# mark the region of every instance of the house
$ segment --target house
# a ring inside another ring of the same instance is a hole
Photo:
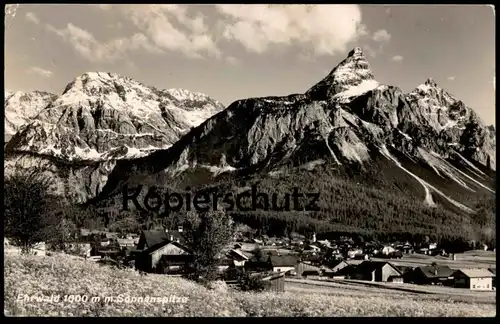
[[[141,235],[137,244],[137,250],[145,250],[157,245],[166,241],[178,241],[178,243],[185,244],[183,235],[178,231],[173,231],[165,230],[167,231],[159,230],[152,230],[150,231],[142,231]]]
[[[235,266],[239,267],[240,266],[244,266],[246,261],[247,261],[251,258],[242,251],[238,249],[232,249],[227,253],[227,257],[231,259]]]
[[[467,288],[473,290],[493,290],[493,280],[494,275],[488,269],[482,268],[472,268],[470,269],[461,269],[455,272],[454,277],[454,281],[455,287],[460,288]]]
[[[280,256],[276,255],[273,255],[269,257],[269,261],[271,265],[274,272],[286,272],[292,270],[294,270],[298,263],[298,259],[296,256],[292,255],[284,255]]]
[[[115,239],[119,238],[119,233],[117,232],[106,232],[105,234],[105,238],[108,239],[112,240]]]
[[[136,243],[135,244],[136,240],[134,239],[123,239],[119,238],[118,240],[117,238],[117,242],[121,248],[131,247],[135,247]]]
[[[320,271],[320,267],[312,265],[312,263],[307,261],[299,261],[296,266],[295,268],[295,272],[299,275],[301,275],[305,272],[310,271]]]
[[[330,269],[334,272],[332,273],[337,273],[341,270],[349,266],[350,265],[346,262],[342,260],[337,261],[333,262],[330,265]]]
[[[351,259],[356,258],[358,256],[363,254],[363,250],[359,249],[352,249],[354,250],[349,250],[347,253],[347,257]]]
[[[104,257],[115,258],[119,257],[122,253],[120,246],[116,243],[111,243],[110,245],[104,246],[97,245],[92,248],[91,252],[91,256],[100,256],[104,258]]]
[[[90,230],[85,228],[81,228],[80,231],[80,236],[85,237],[89,236],[90,234]]]
[[[310,245],[309,244],[308,249],[313,251],[316,252],[320,252],[321,250],[322,249],[315,245]]]
[[[192,254],[189,248],[175,241],[165,240],[154,245],[149,245],[147,249],[141,251],[136,257],[135,265],[137,269],[148,272],[157,271],[165,274],[165,269],[159,269],[162,267],[166,267],[166,269],[177,269],[183,265],[186,265],[192,258]]]
[[[389,255],[394,252],[397,251],[391,246],[385,246],[381,249],[380,253],[384,255]]]
[[[396,278],[401,278],[402,276],[401,272],[393,265],[388,262],[365,261],[360,264],[354,267],[349,275],[350,279],[362,280],[382,282],[392,282]]]
[[[78,242],[75,242],[71,243],[66,243],[65,245],[65,249],[68,253],[81,256],[83,257],[87,257],[87,258],[91,256],[92,248],[92,247],[91,243]]]
[[[256,239],[251,240],[256,244],[262,245],[264,242],[262,240]]]
[[[404,274],[404,277],[407,282],[424,285],[452,285],[453,283],[455,270],[453,270],[447,266],[422,266],[416,268],[412,271]]]
[[[302,272],[301,276],[305,278],[314,279],[319,279],[321,276],[321,272],[318,268],[318,270],[306,270]]]
[[[492,268],[487,269],[493,274],[492,283],[493,287],[496,287],[496,269]]]
[[[402,248],[402,252],[406,254],[410,254],[414,253],[414,250],[412,246],[408,243],[404,244]]]

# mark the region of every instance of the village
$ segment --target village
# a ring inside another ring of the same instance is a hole
[[[268,282],[267,289],[279,292],[284,291],[285,282],[300,280],[327,282],[353,281],[405,285],[439,286],[476,291],[496,291],[496,268],[494,263],[480,267],[474,264],[469,267],[462,267],[463,263],[455,263],[456,255],[445,251],[435,243],[416,244],[397,242],[389,243],[361,242],[355,243],[351,237],[341,237],[337,240],[317,240],[315,233],[308,239],[303,235],[295,233],[286,238],[277,238],[264,235],[257,238],[250,238],[239,232],[234,241],[224,249],[220,256],[218,269],[220,278],[230,285],[238,285],[238,275],[244,272]],[[179,276],[183,275],[187,264],[192,260],[193,254],[186,241],[182,226],[172,230],[145,230],[140,233],[119,234],[114,232],[81,230],[73,242],[66,243],[65,252],[87,260],[121,268],[133,268],[145,275],[152,273]],[[33,253],[39,255],[51,255],[43,243],[34,247]],[[4,239],[4,253],[16,253],[16,249],[9,245],[8,239]],[[481,250],[488,251],[488,246],[481,246]],[[434,261],[429,264],[430,257]]]

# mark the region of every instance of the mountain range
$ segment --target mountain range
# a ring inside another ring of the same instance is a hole
[[[108,204],[120,197],[122,185],[153,184],[159,186],[177,183],[182,188],[195,186],[228,190],[241,190],[256,182],[265,190],[286,192],[299,183],[304,190],[321,190],[321,212],[287,216],[273,215],[272,219],[292,218],[333,228],[398,231],[435,232],[449,232],[446,227],[460,226],[464,235],[475,235],[483,230],[487,220],[477,221],[478,206],[486,199],[494,198],[496,178],[496,132],[494,126],[487,126],[470,107],[429,79],[409,93],[404,93],[399,87],[378,83],[361,48],[355,48],[327,76],[304,93],[239,100],[226,107],[204,95],[170,90],[160,91],[123,77],[105,73],[87,73],[69,84],[61,96],[49,96],[48,104],[26,125],[20,128],[6,145],[9,161],[23,158],[51,160],[53,165],[51,171],[57,173],[65,186],[64,194],[78,201]],[[84,188],[76,195],[71,192],[72,186],[79,181]]]
[[[79,202],[96,195],[117,160],[144,156],[155,150],[168,148],[182,136],[211,116],[225,108],[221,103],[203,94],[180,89],[159,90],[153,87],[149,87],[129,78],[112,73],[90,72],[80,76],[67,85],[63,93],[59,96],[36,91],[29,93],[11,93],[6,91],[5,102],[5,136],[8,141],[5,145],[6,165],[27,167],[43,165],[46,170],[58,178],[59,187],[57,192]]]

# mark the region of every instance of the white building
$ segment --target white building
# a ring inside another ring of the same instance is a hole
[[[471,269],[461,269],[456,272],[454,276],[455,287],[460,288],[467,288],[473,290],[480,290],[487,291],[493,289],[493,280],[494,274],[487,269],[481,268],[473,268]]]

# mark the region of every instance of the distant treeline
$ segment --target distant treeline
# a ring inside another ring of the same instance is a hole
[[[270,211],[234,212],[230,213],[234,220],[248,225],[257,230],[259,234],[284,236],[291,232],[315,232],[326,237],[342,233],[383,240],[392,239],[418,241],[428,237],[434,241],[458,243],[472,240],[484,242],[489,245],[496,245],[495,196],[481,193],[462,196],[460,201],[476,210],[475,214],[468,214],[457,209],[439,206],[434,208],[423,205],[424,191],[408,174],[396,168],[387,170],[387,165],[373,165],[363,168],[343,168],[336,166],[326,165],[313,171],[297,170],[278,177],[272,177],[266,174],[243,178],[236,178],[226,175],[215,183],[196,187],[209,191],[216,190],[220,192],[237,191],[257,184],[260,192],[281,194],[291,192],[297,185],[304,192],[320,192],[319,211]],[[136,212],[128,212],[144,227],[163,225],[174,226],[182,221],[183,214],[166,215]],[[123,218],[124,214],[117,207],[114,213],[106,213],[103,223],[111,224]],[[193,176],[188,174],[176,180],[176,185],[179,191],[188,186],[194,188],[189,178]]]

